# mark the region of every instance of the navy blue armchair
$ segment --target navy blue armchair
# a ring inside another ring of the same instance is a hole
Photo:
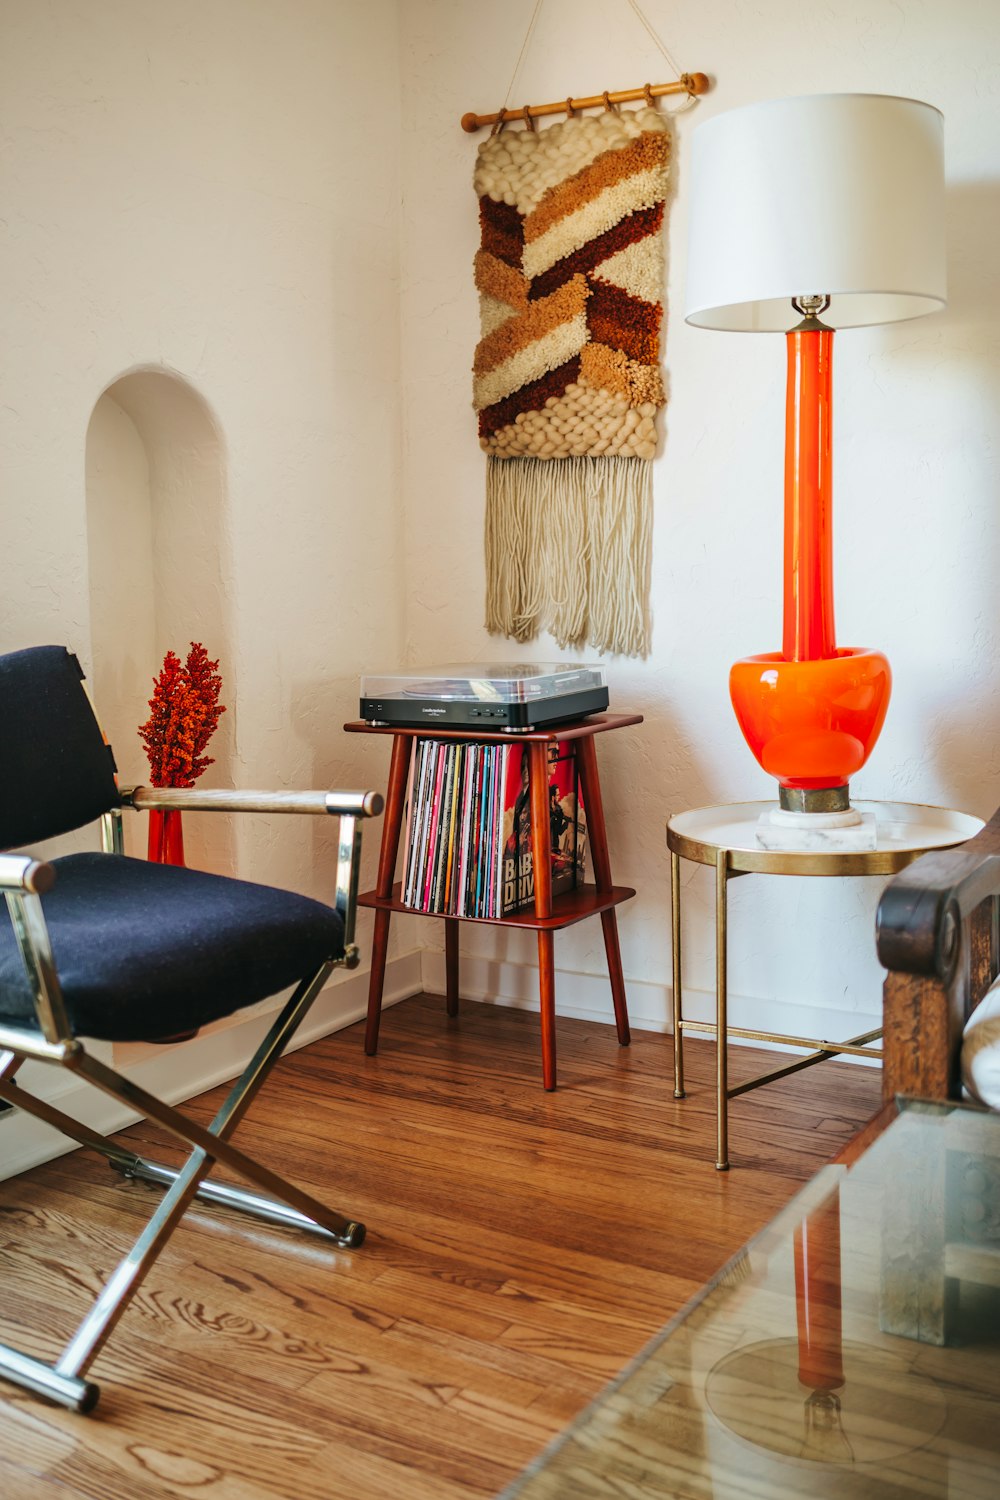
[[[77,659],[63,647],[45,646],[0,656],[0,850],[15,850],[102,819],[103,852],[79,853],[43,863],[23,854],[0,853],[0,884],[11,920],[0,919],[0,1099],[54,1126],[79,1144],[97,1150],[125,1175],[160,1184],[167,1190],[156,1211],[61,1355],[49,1363],[0,1344],[0,1377],[80,1412],[92,1409],[100,1390],[85,1374],[192,1199],[200,1198],[331,1238],[340,1246],[359,1246],[365,1226],[321,1203],[232,1145],[229,1138],[335,966],[357,966],[354,931],[362,819],[382,811],[377,792],[244,792],[118,788],[113,757],[93,714]],[[129,808],[319,813],[340,819],[336,898],[331,906],[284,890],[124,856],[121,819]],[[86,1048],[85,1038],[124,1042],[172,1040],[289,988],[293,991],[212,1123],[206,1129],[142,1089]],[[24,1089],[15,1077],[27,1059],[66,1069],[162,1126],[191,1150],[179,1171],[136,1156]],[[257,1192],[217,1182],[208,1175],[217,1163],[247,1181]]]

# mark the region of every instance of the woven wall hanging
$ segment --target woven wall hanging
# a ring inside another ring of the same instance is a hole
[[[655,416],[665,399],[659,364],[664,272],[662,229],[670,152],[668,122],[654,107],[568,118],[546,129],[502,130],[479,147],[474,182],[480,205],[481,243],[474,266],[481,311],[481,336],[474,359],[474,395],[481,445],[488,455],[486,517],[487,629],[524,641],[548,628],[562,647],[589,644],[599,650],[642,655],[646,650]]]

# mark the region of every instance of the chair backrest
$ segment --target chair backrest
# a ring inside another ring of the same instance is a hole
[[[62,646],[43,646],[0,655],[0,849],[16,848],[77,829],[119,804],[113,755],[104,739],[83,686],[84,675],[75,656]]]

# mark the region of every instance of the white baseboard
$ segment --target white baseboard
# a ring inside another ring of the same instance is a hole
[[[114,1064],[118,1070],[163,1100],[175,1104],[239,1076],[281,1004],[278,998],[209,1027],[189,1042],[172,1046],[115,1047]],[[18,1075],[24,1086],[100,1133],[111,1134],[141,1117],[60,1068],[29,1062]],[[0,1112],[0,1181],[79,1147],[51,1128],[22,1111]],[[358,1021],[367,1011],[368,972],[359,970],[334,976],[318,997],[289,1049],[294,1050]],[[422,990],[421,955],[416,950],[388,961],[382,1005],[389,1006]],[[109,1059],[109,1048],[94,1046],[94,1051]]]
[[[881,1026],[881,1012],[855,1012],[730,994],[728,998],[729,1025],[842,1041]],[[463,997],[518,1008],[539,1010],[537,967],[463,955],[460,968],[460,989]],[[614,1020],[608,977],[556,969],[556,1014],[612,1025]],[[672,987],[645,980],[625,979],[630,1023],[637,1028],[672,1033]],[[445,962],[443,952],[421,950],[423,989],[436,995],[445,993]],[[684,1019],[714,1022],[715,993],[686,987],[684,991]],[[744,1042],[743,1044],[801,1056],[801,1050],[764,1042]],[[844,1057],[863,1066],[878,1066],[872,1061]]]

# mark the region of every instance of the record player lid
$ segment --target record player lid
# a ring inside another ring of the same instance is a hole
[[[419,698],[458,702],[499,704],[529,702],[566,696],[585,690],[607,686],[604,665],[591,663],[455,663],[391,672],[367,673],[361,679],[361,698]]]

